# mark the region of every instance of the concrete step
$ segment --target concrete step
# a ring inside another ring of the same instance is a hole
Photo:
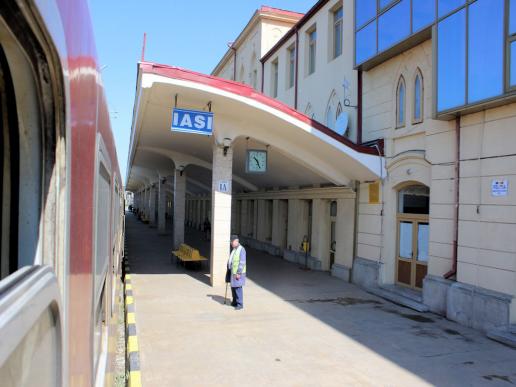
[[[516,348],[516,325],[511,325],[506,328],[498,328],[487,331],[487,336],[491,339],[504,344],[513,348]]]
[[[400,287],[392,285],[382,286],[384,287],[372,288],[367,289],[368,292],[388,300],[399,305],[401,305],[420,312],[428,312],[429,308],[422,303],[422,297],[415,292],[409,289],[400,288]]]

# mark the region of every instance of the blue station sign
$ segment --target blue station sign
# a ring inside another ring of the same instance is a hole
[[[179,132],[200,134],[208,136],[212,134],[213,126],[213,113],[209,112],[189,110],[174,108],[172,114],[172,123],[171,130]]]

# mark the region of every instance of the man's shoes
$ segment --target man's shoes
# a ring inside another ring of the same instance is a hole
[[[237,305],[237,303],[235,302],[231,302],[231,306],[236,307]]]
[[[237,305],[235,308],[235,310],[242,310],[243,308],[243,306],[241,305]]]

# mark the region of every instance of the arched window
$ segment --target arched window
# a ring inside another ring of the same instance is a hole
[[[397,100],[396,119],[396,126],[397,128],[405,126],[405,119],[406,107],[405,109],[406,91],[405,82],[403,76],[401,76],[398,82],[397,91],[396,95],[397,95],[396,102]]]
[[[335,128],[335,118],[333,114],[333,110],[331,106],[328,106],[326,114],[326,126],[331,129],[334,130]]]
[[[305,115],[313,119],[315,119],[315,112],[314,114],[312,106],[309,102],[305,110]]]
[[[423,80],[422,75],[420,70],[418,69],[414,82],[414,90],[413,119],[413,123],[419,123],[423,121]]]
[[[342,106],[340,102],[339,102],[337,106],[336,115],[336,117],[334,118],[338,119],[338,118],[342,112]]]

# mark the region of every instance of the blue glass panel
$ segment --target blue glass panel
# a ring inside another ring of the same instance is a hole
[[[435,19],[435,2],[427,0],[413,0],[413,31],[416,32],[432,23]]]
[[[438,13],[439,17],[441,17],[449,13],[465,3],[465,0],[438,0]]]
[[[382,51],[400,41],[410,34],[410,0],[402,0],[401,2],[379,17],[378,26],[378,50]]]
[[[510,62],[511,63],[510,70],[510,85],[512,86],[516,86],[516,41],[511,43],[510,48],[511,54],[510,52],[511,57]]]
[[[374,21],[368,25],[358,32],[356,34],[356,64],[359,64],[363,62],[376,54],[376,22]]]
[[[380,0],[379,2],[380,6],[380,10],[384,8],[390,4],[393,3],[394,0]]]
[[[376,16],[376,0],[355,0],[356,18],[356,27],[357,29]]]
[[[416,120],[420,120],[421,118],[421,93],[422,89],[421,84],[421,79],[419,75],[418,75],[415,80],[414,91],[414,117],[412,117]]]
[[[510,4],[509,23],[509,33],[512,34],[516,33],[516,0],[510,0]]]
[[[445,19],[438,24],[437,77],[437,110],[442,111],[465,104],[466,66],[466,13],[464,9]]]
[[[503,26],[504,16],[504,0],[478,0],[469,6],[469,23],[468,30],[469,34],[468,53],[468,103],[479,101],[488,98],[503,94],[503,86],[504,30]]]

